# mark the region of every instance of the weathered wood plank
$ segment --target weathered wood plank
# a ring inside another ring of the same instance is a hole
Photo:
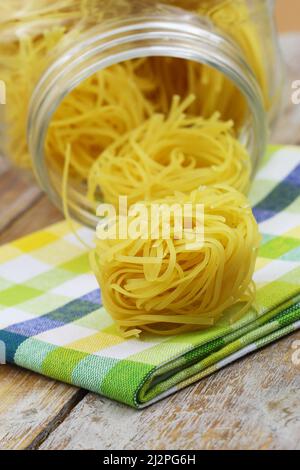
[[[4,159],[0,158],[0,188],[1,192],[0,205],[0,232],[6,228],[24,212],[38,201],[38,199],[42,197],[42,192],[35,184],[34,186],[32,179],[9,167],[7,163]]]
[[[63,423],[41,444],[41,449],[121,449],[147,449],[152,450],[177,449],[287,449],[300,448],[300,367],[292,364],[292,342],[300,338],[300,334],[295,334],[261,351],[246,358],[216,374],[149,408],[139,412],[95,395],[89,394],[75,407]]]
[[[24,236],[33,232],[44,228],[49,225],[57,222],[63,219],[62,214],[48,201],[47,197],[43,195],[21,216],[17,217],[9,227],[0,233],[0,243],[3,244],[20,237]]]
[[[23,370],[17,367],[2,365],[0,368],[0,449],[24,449],[42,441],[48,433],[62,421],[76,403],[81,400],[83,396],[83,392],[75,388],[43,377]]]

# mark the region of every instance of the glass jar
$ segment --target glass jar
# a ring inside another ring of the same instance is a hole
[[[238,138],[247,148],[251,156],[254,174],[265,149],[267,134],[278,112],[283,75],[273,16],[273,2],[269,0],[54,0],[12,0],[0,4],[0,77],[7,85],[7,101],[2,118],[2,129],[5,154],[20,166],[33,168],[40,185],[56,205],[62,208],[61,183],[63,176],[63,165],[54,165],[51,159],[51,150],[46,150],[48,133],[53,117],[66,97],[80,87],[84,81],[103,70],[125,61],[154,57],[170,61],[189,61],[202,67],[201,84],[198,91],[200,96],[205,96],[204,105],[193,113],[208,114],[216,110],[221,112],[222,117],[234,120]],[[68,190],[71,213],[79,221],[94,227],[96,220],[93,207],[86,196],[86,184],[84,180],[79,183],[70,177]],[[220,78],[227,88],[212,89],[206,88],[208,77],[213,77],[216,84]],[[217,109],[207,105],[212,99]],[[175,73],[170,64],[170,74]]]

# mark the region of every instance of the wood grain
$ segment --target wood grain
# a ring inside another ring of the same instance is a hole
[[[23,449],[35,447],[59,424],[76,404],[84,397],[84,392],[69,386],[12,366],[0,366],[0,449]]]
[[[147,449],[151,450],[184,449],[235,449],[287,449],[300,448],[300,366],[296,367],[292,362],[292,343],[296,338],[300,339],[300,333],[281,341],[232,365],[220,372],[145,410],[138,412],[106,399],[90,394],[75,407],[67,418],[48,438],[40,449],[121,449]]]
[[[46,227],[63,219],[62,215],[49,201],[45,195],[42,195],[24,212],[13,220],[9,225],[9,227],[0,232],[0,243],[3,244],[15,239]],[[8,208],[7,212],[9,212]]]
[[[0,166],[0,186],[1,190],[0,207],[0,212],[1,216],[0,221],[0,232],[6,228],[24,212],[38,201],[42,194],[40,189],[36,186],[29,182],[27,178],[23,176],[13,168],[9,168],[6,162],[2,159]]]

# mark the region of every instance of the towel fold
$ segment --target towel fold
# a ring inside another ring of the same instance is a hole
[[[0,342],[6,353],[6,361],[56,379],[99,393],[137,408],[142,408],[212,373],[234,361],[300,328],[300,148],[294,147],[272,148],[269,152],[253,184],[250,197],[263,239],[254,277],[257,284],[257,296],[255,306],[236,322],[231,321],[236,314],[235,308],[227,311],[217,325],[206,330],[166,338],[143,333],[140,339],[125,339],[120,336],[111,318],[101,305],[101,295],[94,277],[90,272],[87,251],[70,231],[65,221],[4,246],[0,248]],[[78,234],[85,239],[92,241],[94,235],[87,228],[78,227]]]

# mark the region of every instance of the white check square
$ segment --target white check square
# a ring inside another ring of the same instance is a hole
[[[0,276],[4,278],[9,281],[16,283],[22,283],[27,281],[31,279],[52,269],[52,266],[37,260],[31,256],[25,254],[14,259],[0,265]]]
[[[95,277],[93,274],[84,274],[76,277],[70,280],[51,290],[51,294],[66,296],[75,299],[83,296],[99,288],[99,286]]]
[[[36,315],[34,315],[12,307],[13,308],[7,308],[2,311],[0,311],[0,327],[1,329],[6,328],[17,323],[19,323],[36,318]]]
[[[92,353],[95,355],[112,358],[119,359],[125,359],[131,356],[141,352],[157,345],[158,344],[153,342],[140,341],[132,339],[118,344],[108,348],[103,349],[97,352]],[[160,340],[162,341],[165,339],[163,338]]]
[[[270,219],[259,224],[261,234],[266,234],[278,236],[283,235],[292,230],[296,228],[300,225],[300,218],[299,214],[294,214],[281,212]]]
[[[96,330],[91,329],[76,325],[72,322],[61,327],[55,328],[51,330],[46,331],[35,336],[35,340],[36,339],[58,346],[63,346],[73,342],[90,336],[95,334]]]
[[[87,244],[87,245],[93,247],[94,243],[95,235],[93,230],[83,227],[77,230],[76,231],[78,237],[73,233],[68,234],[62,238],[64,240],[74,245],[79,248],[81,248],[82,251],[86,251],[86,247],[84,245],[81,241],[81,240]]]
[[[254,281],[258,284],[262,284],[274,282],[286,274],[290,272],[299,267],[299,263],[295,262],[290,262],[279,260],[274,260],[265,266],[261,269],[255,272],[253,277]]]
[[[260,180],[265,180],[263,179],[274,181],[274,182],[281,181],[289,175],[300,163],[300,151],[298,147],[292,148],[289,149],[285,148],[277,151],[269,162],[258,172],[257,179]]]

